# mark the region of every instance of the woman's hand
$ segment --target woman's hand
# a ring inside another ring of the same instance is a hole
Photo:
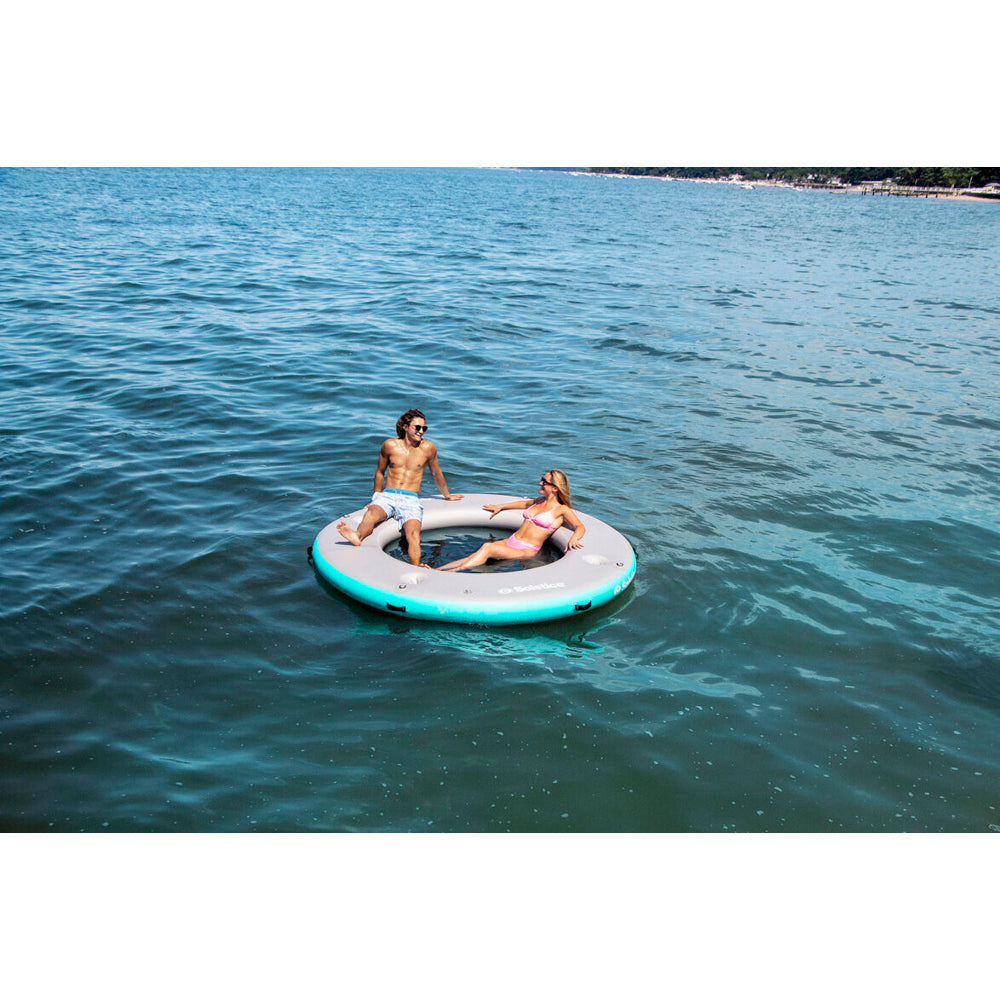
[[[491,512],[491,519],[498,513],[503,509],[502,505],[492,504],[485,504],[482,509]]]
[[[583,544],[581,540],[586,532],[586,528],[572,509],[566,506],[560,506],[559,511],[572,529],[573,527],[573,533],[567,545],[567,550],[582,548]]]

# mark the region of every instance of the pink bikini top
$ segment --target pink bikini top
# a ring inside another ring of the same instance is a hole
[[[551,532],[555,530],[552,524],[552,512],[544,512],[538,517],[532,517],[529,512],[534,506],[524,511],[523,518],[529,521],[538,527],[546,531]],[[542,518],[548,519],[543,522]]]

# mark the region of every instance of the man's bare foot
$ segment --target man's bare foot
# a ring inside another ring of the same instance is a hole
[[[336,527],[339,533],[354,546],[360,546],[361,540],[356,530],[351,528],[346,521],[343,520],[337,523]]]

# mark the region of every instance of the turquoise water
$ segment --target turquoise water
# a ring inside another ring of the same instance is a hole
[[[1000,822],[1000,444],[1000,251],[997,205],[527,172],[443,170],[233,171],[0,171],[1,398],[0,828],[31,831],[983,831]],[[409,406],[425,411],[452,491],[531,491],[544,468],[565,468],[578,506],[624,531],[639,552],[637,582],[617,604],[565,622],[497,630],[429,625],[382,616],[330,591],[306,564],[306,548],[322,525],[368,500],[379,445]]]

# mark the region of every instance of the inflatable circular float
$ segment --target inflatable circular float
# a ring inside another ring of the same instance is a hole
[[[320,531],[308,550],[309,560],[321,576],[335,588],[362,603],[395,615],[425,620],[485,624],[520,624],[563,618],[597,608],[624,592],[636,574],[636,555],[625,537],[607,524],[574,508],[586,529],[582,548],[566,551],[572,531],[564,525],[549,538],[564,555],[547,564],[510,572],[447,572],[413,566],[389,555],[384,549],[402,534],[395,519],[383,520],[360,546],[351,545],[335,528],[342,519],[356,529],[365,512],[364,508],[335,519]],[[468,494],[462,501],[445,501],[441,496],[421,498],[424,507],[423,530],[474,527],[489,527],[512,532],[521,525],[523,510],[504,510],[491,519],[483,504],[502,504],[524,498],[490,494]]]

